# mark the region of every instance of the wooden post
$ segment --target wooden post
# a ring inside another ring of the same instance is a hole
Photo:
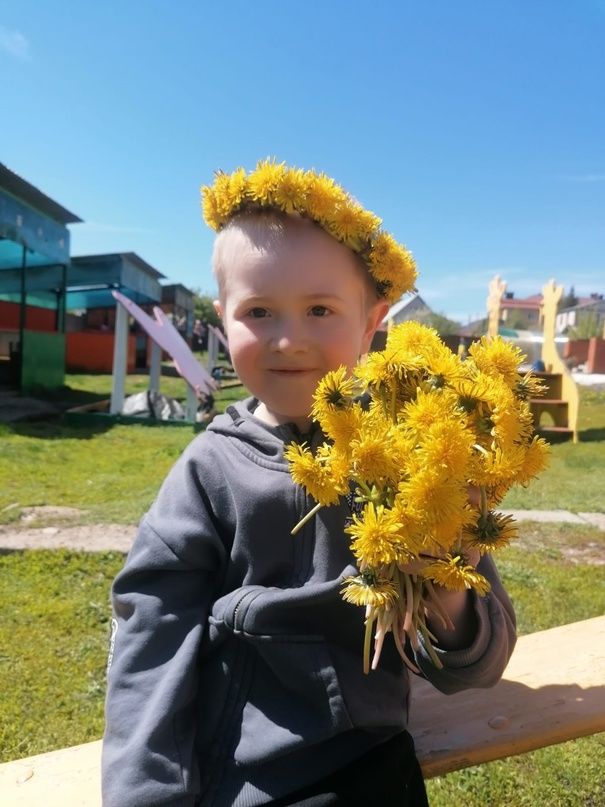
[[[487,300],[488,325],[487,330],[487,336],[494,339],[498,334],[500,315],[500,306],[502,297],[507,287],[507,283],[501,279],[497,274],[491,281],[489,285],[489,292]]]
[[[579,406],[579,395],[576,383],[566,365],[561,358],[558,352],[555,341],[555,328],[557,308],[563,293],[563,285],[557,286],[553,278],[542,289],[543,296],[542,313],[543,339],[541,357],[545,367],[546,373],[560,375],[560,398],[567,403],[567,426],[572,432],[573,443],[578,443],[577,423]],[[542,401],[542,406],[547,405],[548,401]]]
[[[193,387],[187,382],[187,394],[186,417],[188,421],[196,423],[197,408],[198,402],[196,393]]]
[[[218,365],[218,354],[219,348],[218,339],[213,330],[209,327],[208,332],[208,362],[207,366],[208,372],[212,373],[213,369]]]
[[[543,331],[543,339],[541,357],[547,372],[557,372],[554,368],[560,360],[555,341],[555,328],[557,308],[563,293],[563,285],[557,286],[553,278],[542,288],[543,296],[542,310],[541,314]]]
[[[161,357],[162,351],[160,346],[152,339],[150,362],[149,385],[149,390],[155,392],[159,392],[161,372]]]
[[[124,401],[125,379],[127,368],[128,336],[128,314],[125,308],[119,302],[116,307],[116,317],[114,337],[113,371],[112,384],[112,391],[110,405],[110,414],[119,414],[122,410]]]

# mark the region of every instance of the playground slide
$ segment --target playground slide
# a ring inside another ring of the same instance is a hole
[[[218,386],[215,380],[199,362],[185,341],[162,310],[158,306],[153,309],[155,320],[133,302],[118,291],[112,291],[113,296],[141,326],[151,339],[163,349],[172,359],[178,372],[193,389],[203,394],[208,394],[216,390]]]

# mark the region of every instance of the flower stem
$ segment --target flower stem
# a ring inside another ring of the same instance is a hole
[[[320,510],[323,505],[321,503],[317,503],[298,523],[291,531],[291,535],[297,534],[300,529]]]
[[[376,618],[372,612],[366,617],[365,628],[363,658],[363,666],[364,674],[368,675],[370,668],[370,647],[372,634],[372,630],[375,619]]]
[[[487,504],[487,497],[485,484],[480,486],[481,508],[481,513],[483,517],[487,516],[488,509]]]

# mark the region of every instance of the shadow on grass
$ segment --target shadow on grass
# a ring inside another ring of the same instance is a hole
[[[5,425],[3,431],[22,436],[46,440],[75,439],[90,439],[111,429],[116,424],[109,422],[89,422],[76,426],[64,423],[60,414],[58,416],[41,420],[33,420],[21,421]]]
[[[43,388],[32,390],[31,397],[51,403],[60,409],[65,410],[74,407],[98,402],[107,398],[109,394],[90,391],[74,388],[68,386],[64,386],[55,390],[51,390]]]
[[[594,442],[605,441],[605,428],[588,428],[590,429],[585,429],[579,432],[579,438],[580,442]]]

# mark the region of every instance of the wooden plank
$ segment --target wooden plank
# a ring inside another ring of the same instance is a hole
[[[6,807],[101,807],[100,763],[101,757],[101,740],[34,756],[21,760],[0,765],[0,804]]]
[[[496,687],[486,690],[475,689],[448,696],[441,694],[423,679],[414,679],[410,727],[424,774],[427,778],[484,762],[530,751],[546,746],[605,731],[605,615],[521,637],[501,681]]]
[[[496,687],[486,690],[470,690],[450,696],[442,695],[424,680],[414,678],[411,727],[424,775],[428,778],[473,765],[600,732],[605,730],[605,620],[604,616],[521,637],[502,680]],[[0,805],[13,807],[101,807],[100,786],[101,741],[97,741],[0,765]]]

